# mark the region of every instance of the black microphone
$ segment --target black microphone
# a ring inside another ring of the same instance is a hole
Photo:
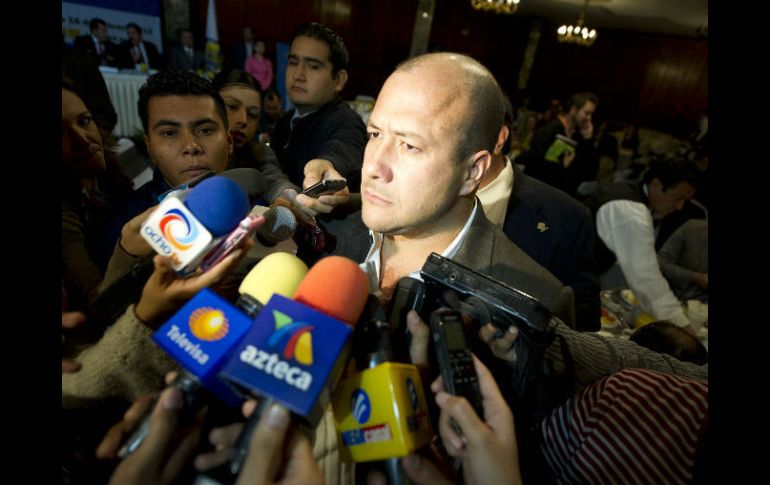
[[[297,226],[297,222],[296,218],[290,209],[282,206],[277,206],[263,211],[262,216],[265,217],[265,221],[256,234],[258,241],[266,247],[272,247],[281,242],[290,239],[295,233]]]

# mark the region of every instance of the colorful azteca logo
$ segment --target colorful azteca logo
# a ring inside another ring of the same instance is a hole
[[[364,424],[369,420],[371,412],[371,406],[369,398],[365,391],[359,388],[352,393],[351,400],[351,407],[354,418],[360,424]]]
[[[228,320],[222,311],[211,307],[201,307],[192,312],[189,319],[189,326],[192,333],[196,338],[205,341],[216,341],[222,339],[227,335],[229,328]]]
[[[169,210],[161,219],[159,225],[161,232],[166,240],[173,246],[183,252],[192,246],[192,242],[198,237],[199,231],[196,223],[192,221],[179,209],[174,208]],[[178,235],[184,233],[181,237]]]
[[[286,359],[294,359],[299,363],[308,366],[313,364],[312,340],[312,336],[311,332],[314,327],[306,322],[295,322],[287,315],[274,309],[273,311],[276,331],[268,339],[268,346],[275,349],[282,347],[281,355]]]

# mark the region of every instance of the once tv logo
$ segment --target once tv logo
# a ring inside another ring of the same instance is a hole
[[[309,366],[313,364],[312,337],[311,331],[315,328],[306,322],[293,322],[291,317],[277,310],[273,310],[273,314],[276,332],[271,335],[267,342],[269,347],[277,350],[279,347],[283,347],[281,354],[286,359],[295,359],[298,363]]]
[[[180,209],[175,208],[169,210],[161,219],[159,225],[162,234],[169,243],[180,251],[184,251],[192,247],[192,243],[199,236],[199,230],[196,223],[188,218]]]
[[[369,398],[365,391],[359,388],[352,393],[351,400],[351,408],[354,417],[359,424],[364,424],[369,420],[371,413],[371,406]]]

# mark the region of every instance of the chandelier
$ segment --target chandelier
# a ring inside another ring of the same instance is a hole
[[[590,0],[586,0],[584,8],[577,21],[576,25],[561,25],[557,30],[558,41],[561,42],[573,43],[585,46],[591,46],[595,41],[597,37],[597,31],[594,29],[588,29],[585,25],[585,20],[588,2]]]
[[[500,14],[500,13],[507,14],[514,14],[517,10],[520,0],[470,0],[472,7],[477,10],[486,11],[491,11]]]

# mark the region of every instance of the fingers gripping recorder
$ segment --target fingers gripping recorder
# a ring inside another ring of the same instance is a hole
[[[554,338],[551,312],[536,299],[525,293],[486,276],[473,271],[434,252],[426,261],[420,273],[424,281],[424,293],[420,313],[426,321],[431,321],[431,327],[434,332],[440,327],[457,327],[452,321],[463,315],[473,318],[480,326],[489,323],[498,328],[498,336],[502,336],[512,325],[518,329],[518,337],[512,346],[516,356],[514,362],[509,362],[512,372],[512,384],[521,410],[527,415],[543,407],[539,405],[543,398],[543,354]],[[455,333],[443,332],[443,344],[434,338],[434,342],[449,351],[449,341]],[[448,307],[455,310],[455,315],[435,311],[442,307]],[[458,372],[458,379],[465,381],[468,373]],[[468,390],[467,384],[456,381],[460,389]],[[471,371],[473,367],[471,360],[466,361]],[[472,378],[466,383],[473,387]],[[448,325],[438,325],[442,321]],[[450,352],[444,352],[446,358]]]

